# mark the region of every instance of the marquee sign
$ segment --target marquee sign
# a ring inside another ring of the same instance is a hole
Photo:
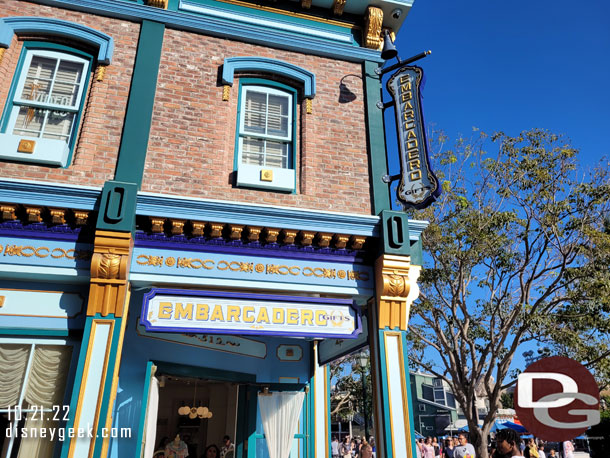
[[[387,82],[387,88],[394,101],[401,170],[401,180],[398,187],[397,194],[398,200],[406,206],[421,209],[426,207],[436,200],[441,191],[437,179],[431,169],[428,156],[422,109],[420,87],[423,77],[423,70],[416,66],[404,66],[394,73]]]
[[[360,317],[351,300],[341,299],[298,297],[206,291],[163,289],[153,289],[144,296],[142,313],[140,321],[147,331],[186,333],[289,336],[294,337],[330,337],[347,339],[357,337],[361,332]]]

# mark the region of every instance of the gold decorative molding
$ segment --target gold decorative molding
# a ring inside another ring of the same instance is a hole
[[[42,221],[41,212],[41,208],[39,207],[26,207],[27,221],[33,223],[37,223]]]
[[[0,48],[0,63],[1,65],[6,49],[6,48]]]
[[[313,113],[313,109],[312,104],[313,106],[313,99],[309,98],[308,98],[306,100],[305,98],[306,108],[306,114],[311,114]]]
[[[231,86],[229,85],[224,85],[223,87],[222,100],[225,101],[229,101],[230,99],[230,92]]]
[[[304,9],[310,9],[312,5],[312,0],[301,0],[301,7]]]
[[[266,243],[276,243],[279,235],[280,231],[279,229],[271,228],[264,228],[263,233],[263,237]]]
[[[17,148],[17,152],[19,152],[29,154],[33,154],[36,145],[36,141],[33,140],[23,139],[21,140],[20,140]]]
[[[343,249],[346,247],[350,237],[346,235],[336,234],[333,237],[333,241],[335,248],[339,249]]]
[[[311,246],[315,237],[316,233],[312,231],[300,231],[299,233],[300,241],[301,245],[306,246]]]
[[[65,209],[51,208],[50,207],[49,211],[51,218],[52,225],[53,224],[58,224],[62,225],[66,223],[65,218]]]
[[[209,223],[210,232],[209,234],[211,238],[221,238],[224,225],[223,223]]]
[[[133,241],[130,233],[126,233],[97,230],[94,245],[94,251],[91,261],[91,279],[89,301],[87,311],[87,316],[93,316],[99,313],[104,316],[111,314],[121,318],[125,309],[126,298],[128,291],[128,274],[133,245]]]
[[[74,213],[75,221],[76,226],[83,226],[87,224],[88,217],[90,212],[86,211],[74,210],[73,213]]]
[[[196,221],[192,222],[192,235],[195,237],[203,237],[204,235],[205,227],[206,223],[204,222],[199,222]]]
[[[332,10],[333,8],[333,14],[337,16],[341,16],[343,13],[344,8],[347,0],[334,0]]]
[[[379,328],[398,328],[402,330],[407,330],[410,306],[420,293],[417,283],[421,268],[420,266],[411,265],[409,256],[400,256],[384,254],[375,261],[375,283],[378,314]]]
[[[273,170],[269,169],[262,169],[260,172],[260,181],[271,182],[273,181]]]
[[[175,219],[171,219],[171,231],[172,235],[182,235],[184,226],[186,220]]]
[[[17,219],[15,212],[16,212],[16,205],[0,205],[0,210],[2,217],[3,220],[9,220],[11,221]]]
[[[151,231],[154,233],[161,233],[164,231],[164,227],[165,219],[163,218],[150,217],[151,227]]]
[[[95,77],[96,81],[103,81],[106,72],[107,66],[103,65],[98,65],[95,72]]]
[[[231,240],[237,240],[241,239],[242,234],[244,227],[243,225],[230,224],[229,227],[229,236]]]
[[[148,0],[147,4],[150,6],[163,9],[167,9],[169,0]]]
[[[281,234],[283,241],[284,244],[291,245],[295,244],[295,241],[298,234],[298,231],[294,230],[290,230],[285,229],[281,230]]]
[[[365,19],[365,27],[364,31],[365,35],[365,47],[378,50],[382,43],[381,31],[383,20],[383,12],[380,8],[369,6],[367,9],[367,13]]]
[[[331,241],[333,237],[333,234],[329,233],[317,233],[316,239],[317,239],[318,246],[322,248],[327,248],[330,244]]]
[[[262,230],[262,227],[254,226],[248,226],[247,229],[246,235],[248,242],[253,242],[258,241],[260,235]]]
[[[366,236],[356,236],[354,235],[350,237],[350,248],[353,250],[361,250],[366,240]]]

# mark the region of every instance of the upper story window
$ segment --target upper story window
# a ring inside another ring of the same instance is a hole
[[[5,146],[0,153],[0,158],[53,165],[65,166],[75,143],[78,125],[84,103],[93,57],[83,52],[63,46],[44,42],[26,42],[14,76],[2,122],[3,142]]]
[[[242,163],[258,165],[275,168],[291,168],[291,154],[293,147],[292,123],[293,97],[290,93],[262,86],[242,86],[243,109],[241,114],[239,147]]]
[[[69,144],[73,136],[76,119],[80,109],[90,61],[73,55],[54,51],[32,50],[27,50],[24,64],[21,70],[12,104],[13,105],[9,119],[7,131],[19,136],[60,140]]]
[[[236,163],[238,185],[287,191],[294,191],[296,186],[296,174],[295,170],[296,156],[296,90],[281,84],[263,80],[245,79],[240,83]]]

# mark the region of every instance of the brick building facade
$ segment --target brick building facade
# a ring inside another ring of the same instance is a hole
[[[405,332],[409,305],[416,295],[421,254],[419,236],[425,225],[391,209],[389,190],[381,178],[387,173],[379,68],[382,31],[397,33],[412,4],[406,1],[357,2],[309,0],[262,3],[237,0],[6,0],[0,7],[0,302],[0,385],[0,427],[11,432],[0,443],[0,456],[79,457],[176,456],[207,456],[208,447],[232,444],[226,457],[329,457],[329,361],[369,344],[375,373],[377,456],[392,458],[413,455]],[[57,438],[23,437],[22,430],[53,431]],[[92,436],[68,437],[79,428]]]

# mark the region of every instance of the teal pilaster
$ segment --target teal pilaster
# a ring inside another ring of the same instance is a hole
[[[98,313],[94,316],[88,316],[86,321],[71,399],[69,419],[65,428],[80,428],[88,435],[88,429],[92,428],[93,438],[87,438],[88,444],[84,445],[75,444],[78,438],[67,439],[63,444],[61,452],[61,458],[76,458],[85,450],[89,451],[93,448],[92,456],[97,457],[101,456],[104,440],[102,436],[102,429],[106,427],[107,415],[110,404],[114,402],[113,375],[116,366],[119,362],[118,355],[121,349],[121,333],[124,317],[115,317],[111,315],[103,317]],[[107,338],[96,340],[96,331],[100,326],[109,328],[107,332]],[[93,422],[90,424],[82,419],[87,413],[93,413]],[[101,374],[98,381],[94,376],[96,366],[102,367]],[[90,411],[86,408],[87,402],[94,406],[94,412]]]
[[[380,254],[402,255],[407,256],[411,254],[409,228],[407,213],[388,210],[383,210],[380,216],[382,226],[380,232],[382,243],[381,249],[383,250]]]
[[[378,68],[378,63],[374,62],[366,61],[363,66],[364,73],[365,93],[365,106],[367,126],[367,136],[369,156],[369,167],[373,202],[373,214],[378,215],[381,211],[391,209],[391,205],[389,189],[389,184],[382,182],[382,177],[388,174],[385,133],[383,119],[383,110],[377,106],[377,102],[382,102],[381,81],[380,76],[375,73],[375,69]]]
[[[141,187],[153,111],[157,80],[165,27],[162,23],[144,20],[142,23],[131,86],[116,170],[115,179],[120,182],[134,183]]]

